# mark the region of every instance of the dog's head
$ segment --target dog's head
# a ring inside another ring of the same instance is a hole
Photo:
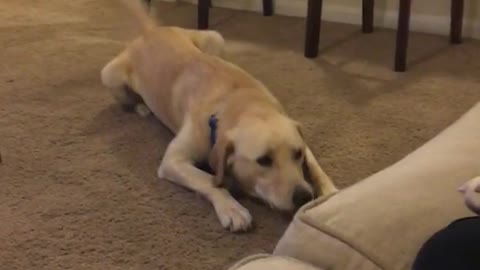
[[[305,159],[306,146],[298,124],[287,116],[276,114],[268,117],[243,119],[221,136],[215,145],[211,155],[210,164],[215,171],[217,184],[222,184],[227,173],[233,176],[238,185],[246,193],[264,201],[273,208],[288,211],[294,210],[312,199],[314,195],[313,187],[305,178],[304,172],[306,164]]]

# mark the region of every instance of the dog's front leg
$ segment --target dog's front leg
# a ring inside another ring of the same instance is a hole
[[[333,194],[339,192],[335,185],[327,174],[323,170],[318,163],[310,148],[307,147],[305,155],[305,161],[308,168],[309,174],[312,181],[316,189],[316,195],[328,195]]]
[[[163,160],[158,170],[159,177],[170,181],[185,187],[200,194],[212,203],[215,209],[217,215],[223,227],[235,232],[248,230],[251,226],[252,222],[252,218],[248,210],[235,200],[226,189],[214,186],[214,176],[199,169],[194,166],[193,158],[195,155],[195,151],[198,147],[195,135],[189,124],[186,124],[171,143],[168,147]]]

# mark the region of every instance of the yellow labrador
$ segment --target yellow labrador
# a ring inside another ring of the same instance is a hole
[[[246,194],[261,199],[274,208],[291,212],[320,194],[327,195],[337,192],[337,188],[318,164],[311,150],[306,146],[298,124],[287,115],[277,100],[262,83],[240,68],[220,58],[225,42],[218,32],[189,30],[176,27],[157,26],[148,15],[140,2],[135,0],[122,0],[135,17],[142,31],[141,35],[127,46],[125,50],[103,68],[101,75],[104,85],[113,90],[124,105],[133,106],[143,115],[150,111],[177,135],[169,145],[158,169],[158,176],[188,188],[202,195],[212,203],[223,227],[235,232],[250,229],[252,221],[249,211],[233,198],[226,187],[227,173]],[[207,160],[215,174],[210,174],[197,168],[195,163]]]

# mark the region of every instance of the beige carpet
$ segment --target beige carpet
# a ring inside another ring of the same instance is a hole
[[[121,49],[123,42],[129,38],[129,19],[114,1],[79,0],[75,1],[54,0],[44,1],[11,0],[0,2],[0,150],[4,157],[0,169],[0,269],[103,269],[223,269],[245,255],[260,252],[270,252],[288,224],[288,220],[261,205],[245,202],[257,222],[257,231],[238,235],[225,232],[220,226],[210,205],[191,192],[156,178],[155,172],[170,135],[158,122],[122,112],[99,81],[99,69]],[[391,164],[429,139],[480,99],[480,43],[468,41],[463,45],[450,47],[444,37],[415,34],[411,36],[410,69],[405,75],[391,72],[394,32],[381,29],[370,35],[359,34],[358,27],[327,23],[323,25],[321,56],[313,61],[302,57],[303,21],[297,18],[279,17],[265,18],[259,14],[213,9],[211,24],[228,38],[228,57],[266,83],[286,106],[291,115],[304,123],[307,138],[326,170],[341,187],[345,187]],[[194,28],[196,20],[195,8],[188,5],[161,4],[159,9],[168,23]]]

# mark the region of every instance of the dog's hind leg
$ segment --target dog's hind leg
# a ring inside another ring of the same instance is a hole
[[[130,62],[128,56],[128,54],[124,51],[104,66],[101,72],[101,78],[103,85],[109,88],[118,88],[123,86],[127,83],[128,79],[128,75],[130,67]]]
[[[219,32],[211,30],[195,30],[179,28],[175,29],[180,32],[188,38],[198,49],[204,53],[220,57],[224,57],[225,45],[225,40]]]
[[[142,97],[132,90],[133,89],[126,85],[119,89],[114,89],[114,94],[116,98],[120,103],[124,111],[129,112],[135,112],[141,116],[145,117],[149,115],[150,111],[143,101]]]
[[[141,96],[132,88],[128,85],[128,77],[131,70],[128,55],[124,52],[123,52],[107,64],[101,71],[101,79],[103,84],[110,89],[114,97],[121,105],[124,110],[128,112],[136,112],[143,117],[147,116],[151,113],[149,109],[145,104]]]

